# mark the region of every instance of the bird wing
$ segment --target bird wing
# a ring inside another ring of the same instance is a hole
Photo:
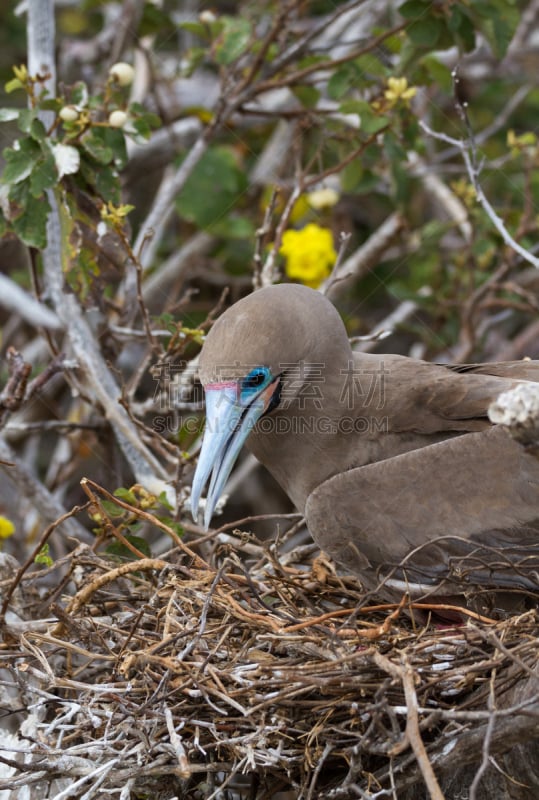
[[[307,523],[316,542],[336,560],[363,577],[368,587],[373,588],[373,576],[393,576],[414,584],[431,584],[443,581],[457,591],[479,584],[497,587],[505,586],[539,590],[539,460],[524,449],[502,427],[492,427],[488,430],[458,436],[336,475],[319,485],[309,496],[306,508]]]
[[[463,364],[447,365],[445,368],[457,373],[478,374],[520,380],[525,380],[539,382],[539,360],[521,360],[517,361],[481,363],[471,364]]]
[[[443,366],[396,356],[379,356],[382,365],[379,370],[385,369],[385,393],[382,414],[387,414],[388,430],[395,433],[410,432],[425,434],[480,431],[490,427],[487,411],[491,403],[503,392],[512,388],[522,381],[537,381],[539,387],[539,361],[498,363],[499,364]]]

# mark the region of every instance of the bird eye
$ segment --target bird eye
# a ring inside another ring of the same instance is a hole
[[[264,385],[271,376],[268,368],[264,367],[257,367],[252,370],[242,381],[241,387],[243,391],[250,392]]]

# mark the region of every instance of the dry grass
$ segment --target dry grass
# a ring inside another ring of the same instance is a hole
[[[210,564],[181,546],[164,560],[147,558],[125,564],[104,559],[80,545],[60,568],[70,578],[53,608],[55,620],[39,620],[38,594],[47,588],[50,615],[50,572],[25,575],[26,604],[34,598],[32,622],[10,622],[2,650],[4,708],[16,712],[22,738],[11,754],[0,752],[0,760],[17,767],[0,788],[29,789],[29,798],[241,798],[299,797],[303,798],[398,797],[413,784],[423,783],[432,797],[442,797],[437,778],[456,764],[477,763],[508,748],[509,734],[518,742],[537,732],[539,713],[536,695],[514,705],[512,687],[532,676],[538,653],[539,625],[535,610],[493,622],[470,615],[460,627],[440,628],[428,622],[414,624],[404,607],[366,605],[358,581],[337,576],[321,558],[308,568],[284,565],[269,551],[248,574],[241,560],[229,551]]]

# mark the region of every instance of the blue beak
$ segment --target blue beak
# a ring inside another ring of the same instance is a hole
[[[204,517],[204,528],[208,529],[216,505],[241,449],[253,427],[267,408],[278,383],[277,379],[257,393],[251,395],[246,399],[242,399],[240,382],[230,382],[206,385],[206,424],[201,451],[192,485],[191,498],[191,509],[194,520],[197,521],[201,493],[209,478]]]

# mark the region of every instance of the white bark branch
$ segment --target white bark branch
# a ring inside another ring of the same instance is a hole
[[[41,327],[51,330],[59,330],[62,326],[58,316],[46,306],[38,301],[31,295],[18,286],[14,281],[7,277],[0,274],[0,305],[6,309],[17,314],[29,324],[35,327]]]
[[[121,448],[137,480],[151,489],[155,488],[157,479],[165,480],[167,474],[141,441],[140,434],[119,402],[121,395],[119,388],[104,362],[96,343],[94,335],[75,296],[64,291],[64,280],[62,268],[62,248],[61,229],[58,202],[53,191],[49,190],[48,197],[51,208],[47,226],[47,246],[43,253],[43,259],[46,284],[54,307],[67,332],[72,349],[84,378],[83,383],[104,408],[106,418],[110,421]],[[55,93],[54,78],[54,8],[51,0],[39,0],[28,5],[28,44],[30,72],[47,71],[51,76],[46,85],[53,97]]]
[[[539,269],[539,259],[523,247],[511,236],[504,223],[492,206],[485,195],[479,182],[478,169],[474,166],[470,152],[470,143],[455,139],[443,133],[432,130],[424,121],[420,120],[420,127],[430,136],[453,146],[459,150],[462,156],[471,182],[475,190],[477,199],[483,209],[506,244],[522,257],[525,261]]]

